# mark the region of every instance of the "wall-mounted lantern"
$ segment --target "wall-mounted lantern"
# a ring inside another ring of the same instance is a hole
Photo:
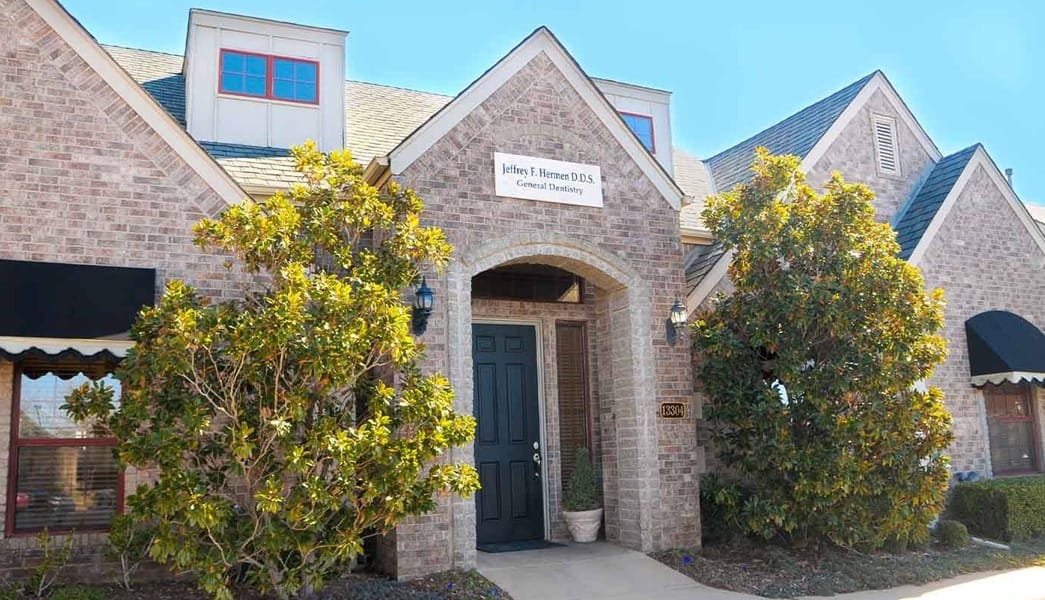
[[[434,301],[434,292],[427,284],[426,278],[423,278],[420,287],[418,287],[415,293],[415,299],[412,314],[412,332],[416,335],[422,335],[426,330],[428,320],[432,312]]]
[[[667,340],[670,344],[674,345],[683,332],[685,328],[688,317],[686,307],[677,298],[671,308],[670,317],[666,320],[667,334]]]

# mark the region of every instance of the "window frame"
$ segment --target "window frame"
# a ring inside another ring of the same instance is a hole
[[[267,54],[230,48],[220,48],[217,75],[217,93],[221,96],[230,96],[240,98],[246,98],[258,100],[264,100],[311,106],[318,106],[320,95],[320,63],[316,60],[279,55]],[[224,72],[224,64],[227,53],[263,58],[266,62],[265,83],[265,95],[258,95],[241,92],[229,91],[222,89],[222,76]],[[292,99],[279,97],[274,95],[275,65],[275,60],[282,60],[294,63],[303,63],[313,65],[316,73],[315,82],[315,101]]]
[[[985,413],[987,424],[987,431],[988,451],[991,458],[991,471],[993,477],[1016,477],[1043,473],[1043,464],[1041,449],[1041,440],[1037,412],[1037,405],[1032,388],[1026,384],[1015,384],[1007,382],[1000,385],[994,385],[986,387],[983,392]],[[1000,471],[996,469],[993,458],[994,442],[991,438],[990,431],[992,421],[999,423],[1028,423],[1031,431],[1031,448],[1032,468]],[[992,417],[991,408],[991,391],[1002,397],[1016,396],[1016,392],[1004,390],[1009,386],[1017,387],[1018,394],[1022,395],[1027,407],[1027,415],[1023,417],[1006,416],[1002,417]]]
[[[116,447],[116,438],[31,438],[19,439],[21,398],[21,384],[23,369],[21,363],[14,363],[13,378],[10,438],[7,479],[7,501],[5,509],[4,537],[9,538],[35,536],[46,527],[15,530],[15,518],[17,499],[17,471],[19,450],[23,447]],[[125,469],[118,468],[117,474],[115,515],[123,514],[125,507]],[[45,528],[52,534],[87,533],[107,532],[111,530],[111,525],[73,528]]]
[[[642,143],[642,141],[635,132],[631,128],[623,118],[625,116],[648,120],[650,127],[650,148],[646,149],[652,154],[656,154],[656,143],[655,126],[653,116],[644,114],[628,112],[629,111],[618,111],[629,131]],[[641,145],[645,148],[645,144]]]

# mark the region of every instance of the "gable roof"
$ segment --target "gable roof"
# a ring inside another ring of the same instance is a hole
[[[706,160],[718,189],[729,189],[739,183],[745,183],[752,178],[751,166],[757,147],[764,147],[774,154],[792,154],[804,159],[865,86],[879,72],[876,71],[850,84],[842,89],[786,118],[778,123],[728,149],[717,154]]]
[[[365,165],[375,157],[385,155],[400,141],[450,100],[450,96],[356,81],[346,81],[346,146],[351,148],[356,161]],[[271,148],[212,142],[200,142],[201,146],[237,181],[246,188],[260,191],[286,188],[302,181],[294,166],[287,149]],[[179,55],[108,45],[103,48],[173,117],[185,127],[185,81],[182,73],[183,57]]]
[[[89,32],[56,0],[25,0],[27,4],[122,100],[154,132],[220,197],[220,202],[233,203],[242,200],[244,191],[231,176],[217,165],[184,129],[165,106],[161,106],[114,58],[103,49]]]
[[[706,160],[715,186],[720,190],[728,189],[740,183],[747,183],[753,175],[750,168],[757,147],[764,146],[773,154],[792,154],[802,158],[801,169],[806,173],[818,162],[857,114],[876,92],[881,92],[934,163],[940,161],[942,155],[882,71],[877,70],[752,137]],[[704,299],[701,295],[713,289],[717,281],[705,282],[703,278],[724,276],[726,269],[724,265],[716,264],[706,268],[700,267],[703,262],[697,261],[686,274],[690,285],[689,305],[699,305]],[[717,259],[719,263],[731,260],[731,254],[720,252]]]
[[[1045,234],[1032,217],[1024,203],[1020,201],[1004,176],[981,144],[977,144],[952,156],[954,161],[960,162],[963,154],[970,153],[962,168],[958,169],[957,163],[953,168],[958,174],[941,201],[936,200],[939,196],[939,192],[927,192],[925,202],[930,206],[935,205],[927,225],[916,227],[922,231],[920,237],[913,241],[913,247],[905,256],[910,263],[918,265],[959,198],[964,188],[978,168],[982,168],[994,186],[999,191],[1023,226],[1042,252],[1045,253]],[[954,176],[954,172],[941,172],[939,178],[943,183],[942,187],[947,187],[945,183]],[[912,213],[910,206],[900,218],[901,222],[907,219],[906,213]],[[924,218],[916,216],[909,217],[913,222],[920,221]],[[922,196],[920,189],[915,198]],[[930,178],[937,172],[935,168]],[[928,187],[928,179],[923,187]]]
[[[980,145],[976,144],[941,159],[934,167],[924,182],[894,219],[894,227],[897,233],[897,240],[901,246],[900,257],[906,260],[910,258],[915,248],[959,178]]]
[[[532,33],[402,141],[388,155],[388,167],[393,174],[400,174],[429,148],[469,115],[506,82],[541,52],[551,61],[584,102],[644,173],[665,200],[676,210],[680,209],[684,194],[672,177],[643,145],[623,121],[620,115],[568,51],[547,27],[541,26]]]

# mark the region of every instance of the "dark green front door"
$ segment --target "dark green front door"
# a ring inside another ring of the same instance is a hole
[[[476,496],[477,510],[477,543],[482,544],[541,539],[544,535],[540,434],[537,386],[536,337],[534,326],[512,325],[473,324],[474,410],[478,424],[475,443],[477,468],[482,488]]]

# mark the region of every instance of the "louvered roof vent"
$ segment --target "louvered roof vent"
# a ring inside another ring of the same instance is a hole
[[[873,115],[872,120],[877,163],[880,174],[897,176],[901,174],[898,154],[895,118],[881,115]]]

